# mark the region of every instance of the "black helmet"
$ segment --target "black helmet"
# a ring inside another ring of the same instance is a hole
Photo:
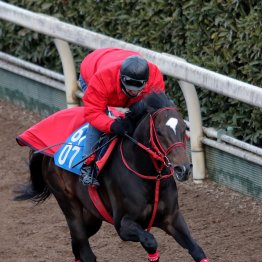
[[[123,61],[123,62],[120,69],[120,77],[122,85],[126,92],[126,90],[138,91],[143,89],[149,77],[149,68],[148,64],[146,60],[140,56],[131,56],[127,58]]]

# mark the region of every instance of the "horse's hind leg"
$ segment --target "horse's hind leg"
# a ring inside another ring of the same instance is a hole
[[[100,229],[102,222],[102,221],[94,217],[86,211],[84,209],[84,230],[86,234],[87,239],[88,238],[92,236]],[[81,244],[79,244],[79,239],[73,236],[72,232],[71,235],[72,241],[71,239],[72,250],[75,257],[75,261],[84,261],[86,260],[81,260],[81,253],[80,255],[81,248]],[[85,243],[84,241],[84,245],[88,244],[88,239]],[[71,233],[71,228],[70,231]]]
[[[166,219],[164,224],[160,226],[164,231],[170,235],[172,235],[175,239],[183,248],[187,249],[189,253],[193,258],[196,262],[208,262],[209,260],[207,259],[205,254],[201,247],[197,244],[195,240],[192,238],[186,223],[180,211],[181,210],[176,210],[174,216],[168,216],[168,219]]]
[[[91,249],[89,242],[89,238],[97,232],[101,226],[102,222],[87,212],[83,213],[83,208],[81,204],[78,200],[74,200],[63,197],[63,199],[57,199],[60,206],[66,218],[67,222],[70,232],[72,240],[71,242],[72,246],[72,250],[74,254],[76,261],[79,260],[82,262],[95,262],[96,258],[94,254]]]
[[[75,256],[75,261],[79,260],[82,262],[95,262],[96,258],[94,254],[91,249],[89,242],[89,237],[96,233],[99,229],[102,222],[92,215],[83,210],[83,206],[76,196],[76,187],[77,177],[72,174],[69,174],[62,170],[58,170],[53,166],[52,162],[46,163],[45,164],[49,165],[49,171],[44,174],[46,182],[50,190],[54,195],[57,201],[65,216],[70,232],[72,240],[72,249]]]

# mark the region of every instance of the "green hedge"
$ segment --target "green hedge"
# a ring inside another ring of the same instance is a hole
[[[11,0],[7,2],[36,12],[40,12],[57,17],[61,20],[119,39],[154,50],[173,54],[184,58],[189,62],[255,85],[262,86],[262,40],[261,27],[262,2],[253,0],[214,0],[208,1],[190,0],[142,0],[138,1],[130,0],[82,0],[78,1],[62,0]],[[234,133],[237,137],[258,145],[262,145],[262,131],[261,110],[208,91],[204,91],[199,88],[198,92],[201,99],[201,106],[204,125],[219,128],[234,127]],[[51,39],[23,28],[1,21],[0,37],[1,35],[0,49],[11,54],[58,71],[62,71],[57,52]],[[167,85],[168,91],[175,99],[180,106],[185,110],[185,103],[180,90],[174,80],[167,78]],[[72,46],[75,59],[78,65],[89,50],[84,49],[77,46]]]

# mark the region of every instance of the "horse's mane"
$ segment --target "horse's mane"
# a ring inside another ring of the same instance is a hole
[[[144,117],[146,115],[149,113],[151,114],[158,110],[159,109],[165,107],[170,107],[175,106],[174,102],[163,92],[153,92],[148,95],[144,97],[142,101],[143,105],[142,109],[134,111],[132,111],[126,114],[126,117],[132,120],[133,124],[136,126]]]
[[[156,93],[157,92],[152,92],[152,93],[146,96],[143,100],[144,103],[147,111],[155,111],[161,108],[166,107],[175,106],[173,102],[164,92],[160,92]]]

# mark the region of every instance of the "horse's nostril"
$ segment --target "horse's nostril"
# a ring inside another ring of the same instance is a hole
[[[185,164],[187,165],[182,165],[174,166],[174,169],[177,174],[190,173],[192,171],[193,165],[191,164]]]
[[[177,174],[180,174],[184,172],[185,171],[185,167],[183,166],[175,166],[174,169]]]
[[[192,171],[192,169],[193,165],[191,164],[184,164],[186,165],[182,165],[174,166],[175,175],[178,181],[184,181],[188,180],[189,177]]]

